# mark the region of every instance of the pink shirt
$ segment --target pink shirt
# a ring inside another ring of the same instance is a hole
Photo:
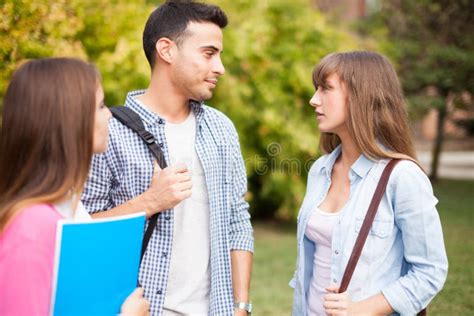
[[[51,206],[43,204],[38,204],[26,208],[19,212],[0,235],[0,315],[4,316],[15,315],[48,315],[49,311],[55,248],[56,227],[59,219],[63,218],[57,210]]]

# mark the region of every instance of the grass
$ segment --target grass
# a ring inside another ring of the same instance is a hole
[[[448,180],[441,180],[434,186],[435,194],[439,198],[438,210],[441,218],[449,261],[449,269],[448,278],[443,290],[429,305],[429,315],[474,315],[474,236],[472,232],[474,208],[474,181]],[[251,292],[255,315],[290,315],[293,292],[287,285],[294,272],[296,256],[295,225],[289,226],[283,226],[272,223],[258,223],[254,224],[255,232],[255,252]]]

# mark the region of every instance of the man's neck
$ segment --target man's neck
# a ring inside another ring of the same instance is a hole
[[[174,123],[181,123],[189,116],[190,110],[189,100],[181,94],[177,92],[175,86],[174,88],[168,80],[159,80],[152,76],[150,84],[143,95],[139,96],[138,100],[145,105],[148,109],[162,117],[167,121]]]

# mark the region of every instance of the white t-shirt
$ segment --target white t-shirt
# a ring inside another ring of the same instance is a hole
[[[71,198],[59,203],[56,203],[53,205],[58,212],[65,218],[67,219],[82,220],[91,220],[91,216],[90,215],[85,209],[81,201],[79,200],[78,202],[75,210],[73,210],[73,199]]]
[[[179,163],[185,163],[190,171],[193,185],[191,197],[183,201],[174,208],[174,230],[170,268],[164,306],[164,315],[191,315],[195,316],[208,315],[209,305],[210,277],[210,253],[209,202],[204,170],[195,150],[196,120],[193,111],[184,122],[178,124],[166,123],[165,128],[165,133],[171,165]]]

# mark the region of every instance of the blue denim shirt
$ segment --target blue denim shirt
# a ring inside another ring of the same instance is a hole
[[[434,196],[430,182],[419,166],[410,161],[401,161],[395,167],[388,183],[386,192],[380,204],[379,208],[348,289],[348,293],[353,301],[359,301],[382,292],[394,310],[401,315],[414,315],[425,307],[442,288],[447,276],[448,264],[440,220],[435,206],[438,200]],[[349,176],[350,180],[350,196],[333,231],[330,282],[339,285],[362,223],[381,174],[388,160],[372,161],[362,155],[351,167]],[[306,299],[312,277],[315,244],[304,235],[311,212],[324,201],[331,183],[331,175],[333,166],[341,151],[340,145],[333,152],[318,159],[310,170],[308,177],[307,191],[298,216],[297,239],[297,268],[290,284],[294,289],[293,315],[307,315],[307,304]]]

